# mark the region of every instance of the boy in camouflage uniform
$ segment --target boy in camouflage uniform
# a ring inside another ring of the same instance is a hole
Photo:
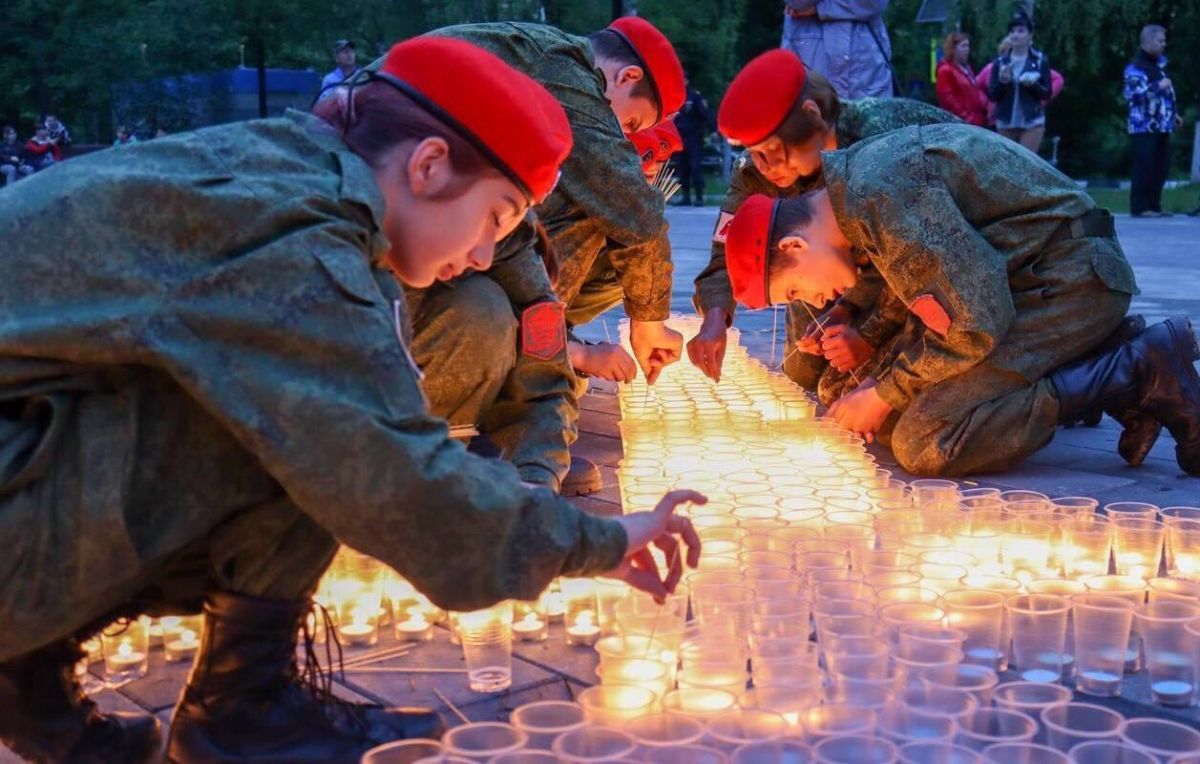
[[[1120,328],[1137,284],[1116,239],[1112,219],[1071,181],[1038,157],[989,132],[958,124],[906,128],[822,156],[826,188],[780,202],[761,195],[747,200],[731,224],[727,242],[727,261],[735,295],[750,308],[797,298],[813,304],[821,297],[844,292],[856,285],[858,267],[868,260],[909,308],[908,326],[886,367],[835,403],[828,414],[850,429],[871,438],[892,420],[891,446],[900,465],[916,475],[957,475],[1008,468],[1047,444],[1057,425],[1100,407],[1120,419],[1154,419],[1174,435],[1178,462],[1188,474],[1200,474],[1200,380],[1191,362],[1200,354],[1189,320],[1176,318],[1106,347],[1106,340]]]
[[[848,147],[862,139],[910,125],[958,121],[955,117],[935,107],[911,99],[873,98],[842,102],[822,74],[807,69],[790,50],[774,50],[760,56],[746,66],[733,81],[720,107],[719,127],[728,140],[746,147],[746,153],[735,162],[730,184],[714,231],[710,263],[695,280],[694,304],[704,318],[702,329],[688,345],[689,359],[714,380],[719,380],[728,327],[734,319],[735,305],[725,265],[725,233],[727,225],[744,200],[755,193],[785,199],[822,186],[819,153],[822,149]],[[828,406],[857,377],[871,371],[863,366],[898,331],[904,320],[903,305],[890,295],[876,273],[867,272],[858,286],[834,302],[815,308],[825,333],[819,336],[811,313],[798,303],[787,305],[784,373],[803,388],[816,391]]]
[[[499,244],[493,271],[408,294],[416,325],[414,352],[426,375],[425,385],[434,410],[458,425],[477,423],[530,480],[576,495],[600,489],[599,471],[590,461],[567,455],[576,433],[577,395],[586,389],[574,372],[627,382],[635,373],[633,361],[619,345],[579,343],[569,331],[621,303],[632,322],[631,342],[637,363],[652,383],[662,367],[679,359],[683,338],[666,327],[673,269],[662,195],[647,185],[626,136],[667,120],[683,102],[683,70],[665,37],[641,18],[627,17],[588,37],[578,37],[544,25],[508,22],[447,27],[431,34],[465,40],[484,48],[544,85],[565,108],[575,141],[556,190],[535,209],[558,261],[559,273],[553,288],[531,246],[535,239],[532,225],[524,225]],[[559,326],[565,318],[569,342],[531,355],[524,342],[530,317],[548,321],[556,308]]]

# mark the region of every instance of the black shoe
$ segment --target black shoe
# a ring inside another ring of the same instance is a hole
[[[75,640],[64,640],[0,664],[0,740],[15,753],[30,761],[78,764],[119,762],[137,764],[159,760],[162,745],[161,726],[157,718],[150,714],[120,713],[101,713],[81,689],[75,673],[75,664],[85,655]]]
[[[1188,474],[1200,475],[1200,378],[1193,365],[1200,352],[1192,325],[1187,318],[1177,317],[1151,327],[1115,348],[1059,368],[1049,375],[1060,402],[1060,421],[1073,421],[1098,405],[1111,412],[1135,410],[1150,416],[1170,431],[1176,442],[1176,457],[1181,468]]]
[[[1123,429],[1118,441],[1118,451],[1124,460],[1132,466],[1141,466],[1160,434],[1162,427],[1154,418],[1136,408],[1111,407],[1107,412],[1097,406],[1086,413],[1081,419],[1085,426],[1098,426],[1105,412],[1121,424]],[[1115,331],[1097,348],[1096,353],[1110,352],[1124,342],[1134,338],[1147,328],[1145,318],[1138,313],[1126,317]],[[1072,428],[1075,423],[1065,423],[1065,427]]]
[[[1195,217],[1200,216],[1200,207],[1198,207],[1186,213],[1189,217]]]
[[[234,761],[261,764],[300,764],[311,762],[355,764],[366,749],[402,738],[440,738],[442,724],[435,712],[423,709],[391,709],[339,700],[331,694],[331,676],[300,678],[295,659],[296,633],[310,609],[310,602],[260,599],[225,593],[211,594],[205,606],[205,628],[200,650],[174,714],[168,739],[167,758],[179,764],[199,764]],[[319,671],[311,647],[306,670]]]
[[[602,477],[598,466],[590,460],[572,455],[570,459],[570,468],[568,474],[564,477],[560,489],[560,494],[564,497],[570,497],[588,495],[599,491],[602,487]]]

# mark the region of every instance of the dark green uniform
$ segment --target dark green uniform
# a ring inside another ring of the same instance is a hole
[[[434,32],[481,46],[545,86],[562,103],[572,129],[574,145],[555,190],[536,210],[561,264],[557,289],[551,289],[540,261],[531,250],[532,229],[524,224],[497,246],[496,265],[484,276],[472,275],[453,285],[408,291],[415,326],[414,354],[426,374],[424,385],[434,411],[456,425],[476,423],[498,443],[527,480],[556,487],[570,465],[567,448],[576,438],[577,405],[572,391],[579,383],[568,363],[565,349],[550,361],[530,357],[512,341],[521,334],[518,319],[531,304],[557,298],[566,304],[567,326],[584,324],[623,301],[627,315],[636,320],[663,320],[669,313],[672,268],[663,197],[645,182],[636,153],[632,151],[605,96],[605,82],[587,40],[544,25],[506,22],[445,27]],[[383,64],[381,58],[366,68],[373,71]]]
[[[185,590],[193,606],[209,587],[257,596],[294,598],[311,591],[339,540],[394,567],[443,607],[468,610],[506,598],[531,598],[557,574],[590,575],[618,564],[627,541],[620,525],[580,513],[546,488],[528,489],[510,464],[474,457],[449,438],[445,422],[430,416],[407,345],[408,315],[395,283],[375,267],[387,247],[379,231],[384,202],[370,169],[316,118],[294,113],[285,118],[248,122],[188,133],[76,159],[0,192],[0,502],[0,535],[10,550],[0,557],[0,662],[125,608],[153,607]]]
[[[988,131],[958,124],[908,128],[822,155],[825,180],[839,225],[856,249],[865,252],[891,289],[910,309],[909,323],[889,365],[878,376],[878,394],[900,413],[890,440],[897,459],[908,471],[924,475],[953,475],[1006,468],[1045,445],[1056,427],[1059,405],[1046,373],[1093,350],[1117,328],[1138,288],[1115,235],[1082,236],[1079,220],[1102,215],[1074,182],[1031,153]]]
[[[725,247],[722,229],[748,196],[763,194],[772,198],[787,198],[800,195],[821,186],[820,176],[803,178],[787,188],[779,188],[760,173],[748,156],[744,155],[736,161],[713,238],[710,263],[695,279],[694,303],[702,314],[713,308],[725,309],[731,322],[735,312],[735,302],[725,263]],[[911,125],[958,122],[956,117],[936,107],[912,99],[890,98],[865,98],[842,102],[836,128],[839,148],[848,147],[863,139]],[[822,400],[830,404],[850,380],[850,376],[830,369],[823,356],[790,352],[811,323],[810,314],[801,303],[787,305],[787,357],[783,369],[789,378],[809,390],[822,390]],[[842,301],[853,308],[857,315],[853,323],[865,341],[880,349],[904,322],[904,311],[894,298],[881,297],[882,281],[868,269],[857,287],[843,295]]]

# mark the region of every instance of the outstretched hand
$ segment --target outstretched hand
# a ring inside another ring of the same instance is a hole
[[[700,538],[688,518],[674,514],[675,507],[683,503],[705,504],[708,500],[703,494],[687,490],[678,490],[666,493],[652,511],[635,513],[616,518],[626,531],[627,545],[625,557],[617,567],[604,575],[625,581],[633,587],[649,594],[661,604],[668,594],[673,594],[683,574],[683,559],[693,569],[698,567],[701,549]],[[648,548],[652,543],[666,555],[667,569],[664,579]],[[681,542],[686,548],[686,554],[681,554]]]

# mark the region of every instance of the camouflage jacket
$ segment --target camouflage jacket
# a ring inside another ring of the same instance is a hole
[[[763,194],[773,198],[785,198],[799,195],[821,186],[820,175],[802,178],[788,188],[781,188],[772,183],[756,169],[748,155],[743,154],[735,163],[728,190],[722,205],[712,240],[710,263],[695,279],[694,303],[701,314],[713,308],[724,308],[731,320],[736,310],[725,262],[725,244],[722,230],[745,199],[754,194]],[[838,147],[843,148],[853,145],[862,139],[910,125],[959,121],[956,117],[936,107],[911,99],[889,98],[865,98],[842,102],[836,128]],[[868,271],[855,289],[842,296],[842,300],[861,310],[875,305],[883,281]],[[875,327],[872,335],[886,333],[886,327]]]
[[[987,358],[1004,338],[1016,314],[1011,279],[1057,251],[1045,245],[1065,222],[1079,217],[1096,206],[1077,184],[1031,153],[989,131],[966,125],[936,125],[907,128],[863,142],[849,149],[822,153],[824,177],[839,225],[855,248],[866,253],[887,284],[926,328],[917,341],[898,350],[893,364],[878,376],[878,392],[894,409],[902,410],[928,386],[962,373]],[[1114,237],[1090,240],[1091,270],[1111,289],[1131,294],[1138,292],[1132,271]],[[1036,382],[1032,369],[1043,368],[1032,351],[1005,354],[1014,359],[1011,370]]]
[[[30,392],[83,372],[167,375],[237,441],[303,511],[343,542],[391,565],[444,607],[470,610],[504,598],[534,598],[555,575],[591,575],[619,563],[627,541],[621,525],[581,513],[548,489],[524,486],[512,464],[471,456],[428,410],[406,343],[408,316],[395,288],[382,289],[375,275],[387,245],[379,230],[384,202],[370,169],[315,117],[293,113],[283,118],[246,122],[185,133],[74,159],[0,193],[0,402],[0,483],[0,501],[49,457],[35,448],[57,418],[12,418]],[[112,476],[106,484],[50,486],[46,522],[70,529],[72,515],[89,511],[76,496],[121,497],[121,451],[96,447],[88,474]],[[118,506],[112,533],[154,537],[154,528],[125,529],[123,517],[141,517],[148,524],[185,498],[164,490],[160,496],[126,497],[152,506]],[[65,536],[62,543],[95,546],[106,539]],[[108,431],[96,427],[90,442],[107,443]]]
[[[542,84],[563,106],[572,129],[574,144],[555,191],[535,209],[560,260],[560,276],[556,291],[561,300],[570,305],[577,296],[598,257],[606,252],[623,288],[625,313],[633,320],[662,320],[668,316],[673,269],[662,195],[646,183],[636,152],[627,141],[606,97],[603,73],[596,68],[589,41],[548,26],[530,23],[502,22],[445,27],[430,33],[462,39],[486,49]],[[511,248],[523,246],[529,235],[519,230],[499,245],[498,257]],[[376,60],[367,69],[377,69],[383,60]]]

